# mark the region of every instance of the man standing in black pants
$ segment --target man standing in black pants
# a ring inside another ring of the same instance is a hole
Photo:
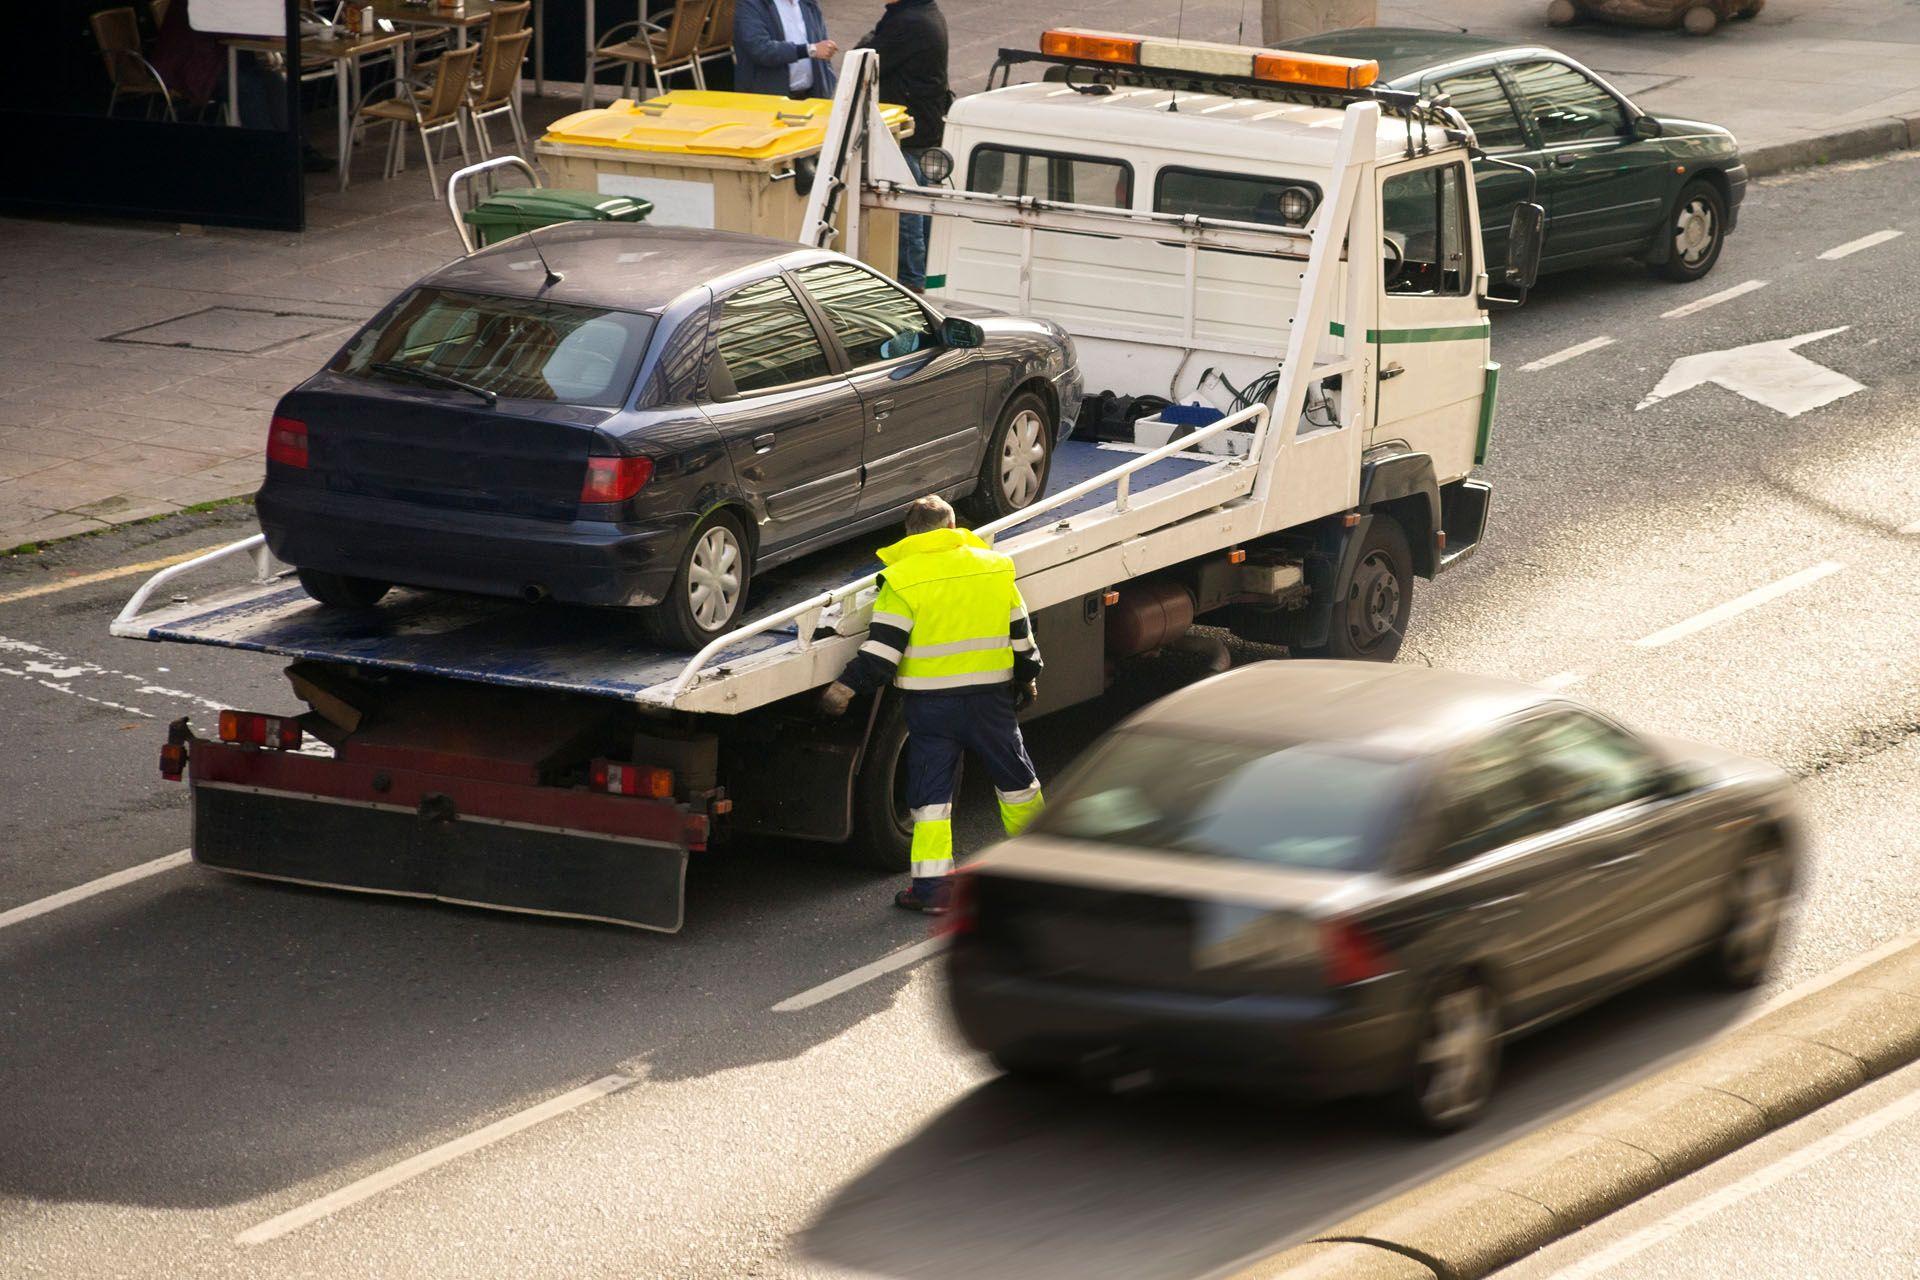
[[[886,0],[886,8],[875,27],[855,47],[874,49],[880,59],[878,94],[881,102],[905,105],[913,122],[913,133],[903,141],[904,155],[916,181],[924,184],[920,156],[942,141],[945,113],[952,100],[948,78],[948,37],[945,19],[935,0]],[[929,218],[924,215],[901,215],[897,279],[915,292],[924,292]]]

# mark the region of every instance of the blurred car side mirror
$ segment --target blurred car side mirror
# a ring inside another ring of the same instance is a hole
[[[985,335],[982,329],[978,324],[960,317],[949,317],[944,320],[941,330],[941,339],[944,345],[953,348],[977,348],[984,345]]]
[[[1630,134],[1637,139],[1649,139],[1661,137],[1664,132],[1664,126],[1659,119],[1651,115],[1641,114],[1633,117],[1630,127]]]

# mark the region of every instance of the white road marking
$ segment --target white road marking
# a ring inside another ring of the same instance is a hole
[[[34,643],[0,636],[0,674],[25,679],[48,689],[129,714],[146,718],[157,718],[155,713],[105,697],[81,691],[74,687],[74,680],[99,678],[109,681],[108,689],[119,692],[113,681],[130,682],[134,694],[159,697],[215,711],[222,709],[220,704],[186,691],[152,683],[146,675],[121,671],[86,660],[73,658]]]
[[[1658,1222],[1556,1272],[1556,1280],[1582,1280],[1602,1274],[1651,1247],[1684,1232],[1709,1217],[1748,1198],[1878,1132],[1920,1112],[1920,1090],[1900,1098],[1690,1204],[1683,1207]]]
[[[1634,646],[1645,649],[1658,648],[1713,626],[1841,570],[1844,566],[1837,562],[1825,561],[1761,587],[1635,641]]]
[[[1585,672],[1569,670],[1545,678],[1536,682],[1536,687],[1550,691],[1557,691],[1572,687],[1581,683],[1587,678]]]
[[[233,1237],[238,1245],[258,1245],[294,1232],[456,1159],[638,1083],[642,1075],[612,1074],[516,1113],[483,1128],[430,1149],[244,1231]]]
[[[183,850],[105,876],[0,913],[0,930],[50,913],[79,902],[186,864],[190,861],[190,851]]]
[[[1636,407],[1636,412],[1710,381],[1790,418],[1865,389],[1862,383],[1799,354],[1794,348],[1845,332],[1848,325],[1796,336],[1683,357],[1674,361],[1655,388]]]
[[[158,570],[198,557],[219,548],[215,546],[177,554],[159,559],[88,573],[6,593],[0,595],[0,606],[91,584]]]
[[[1611,345],[1616,341],[1612,337],[1602,336],[1566,348],[1521,366],[1519,371],[1525,372],[1536,371],[1554,366],[1582,355]]]
[[[1751,280],[1660,313],[1662,318],[1682,318],[1734,299],[1764,287],[1769,282],[1762,280]]]
[[[794,1012],[814,1006],[884,975],[918,962],[939,952],[947,945],[945,937],[936,937],[902,949],[773,1005],[772,1012]]]
[[[1842,244],[1819,254],[1818,259],[1827,261],[1838,260],[1865,249],[1873,247],[1899,237],[1904,232],[1894,229],[1886,229]]]

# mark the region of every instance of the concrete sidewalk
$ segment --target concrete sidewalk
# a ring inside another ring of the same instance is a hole
[[[322,176],[311,185],[308,231],[300,235],[211,229],[201,233],[137,224],[0,219],[9,252],[0,256],[0,552],[249,493],[258,485],[267,418],[279,395],[319,366],[355,326],[406,284],[458,253],[458,241],[417,160],[397,182],[380,181],[378,146],[363,148],[355,186],[342,195]],[[1381,23],[1464,29],[1553,45],[1585,61],[1652,110],[1714,121],[1734,129],[1761,171],[1920,144],[1920,31],[1914,0],[1779,1],[1754,21],[1730,24],[1710,37],[1587,25],[1558,31],[1545,25],[1545,0],[1381,0]],[[1007,0],[946,0],[957,92],[978,90],[999,46],[1032,46],[1042,25],[1079,25],[1257,43],[1259,6],[1250,0],[1186,0],[1184,10],[1145,0],[1102,0],[1041,9]],[[830,31],[849,44],[871,25],[880,0],[825,0]],[[572,108],[569,98],[528,101],[533,131]]]

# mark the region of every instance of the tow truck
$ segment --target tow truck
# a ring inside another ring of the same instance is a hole
[[[1162,381],[1168,367],[1248,364],[1270,371],[1258,395],[1207,424],[1144,420],[1134,442],[1065,442],[1053,462],[1055,493],[979,531],[1014,559],[1049,667],[1033,717],[1102,695],[1114,662],[1175,645],[1202,620],[1293,651],[1390,658],[1399,646],[1414,576],[1432,578],[1470,556],[1486,529],[1491,489],[1468,473],[1484,456],[1498,370],[1484,359],[1485,275],[1423,295],[1391,289],[1392,263],[1413,251],[1382,233],[1382,194],[1397,177],[1455,166],[1459,180],[1423,181],[1465,240],[1450,269],[1469,272],[1481,236],[1467,164],[1472,132],[1446,104],[1370,87],[1370,64],[1103,33],[1049,31],[1039,51],[1002,56],[1042,64],[1060,92],[1144,95],[1136,109],[1257,116],[1276,155],[1293,148],[1317,177],[1319,203],[1303,226],[917,184],[880,116],[874,54],[849,53],[809,201],[803,240],[857,244],[865,210],[931,214],[955,292],[1061,313],[1090,365]],[[228,873],[676,931],[683,926],[687,863],[745,835],[842,843],[875,869],[904,871],[910,830],[903,800],[905,721],[897,698],[883,693],[840,722],[818,719],[811,694],[834,678],[865,636],[877,568],[864,551],[825,553],[757,582],[759,617],[692,654],[646,648],[623,613],[414,591],[364,614],[318,608],[255,536],[153,575],[110,624],[114,636],[280,655],[303,712],[222,711],[214,735],[177,720],[161,752],[162,775],[191,787],[194,859]],[[1063,293],[1060,244],[1105,253],[1123,322]],[[1223,277],[1268,273],[1288,286],[1225,329],[1211,318]],[[1440,348],[1416,331],[1437,316],[1452,330],[1467,310],[1466,370],[1414,365]],[[1171,256],[1179,288],[1148,309],[1123,296],[1129,273]],[[185,595],[190,577],[233,560],[252,563],[250,583]],[[1013,84],[981,95],[1051,92]],[[1523,251],[1510,284],[1530,285]]]

